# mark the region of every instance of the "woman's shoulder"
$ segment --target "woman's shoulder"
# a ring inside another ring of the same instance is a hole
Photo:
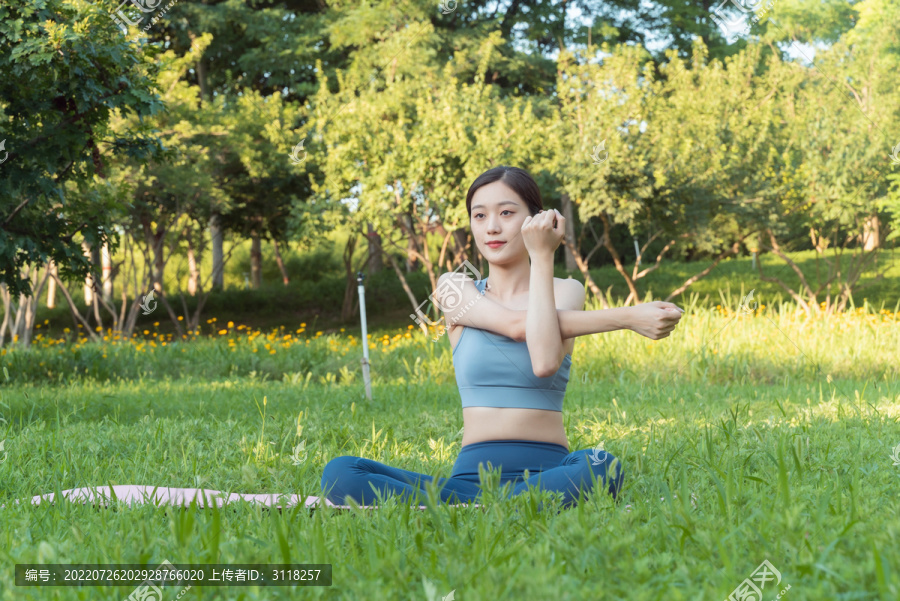
[[[585,304],[586,294],[584,284],[578,280],[571,277],[566,278],[554,278],[554,291],[558,309],[582,310]]]
[[[554,285],[558,287],[561,286],[570,288],[574,290],[579,290],[584,291],[585,289],[584,284],[580,281],[570,276],[566,278],[554,277]]]

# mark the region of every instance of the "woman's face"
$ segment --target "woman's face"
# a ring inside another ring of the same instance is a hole
[[[521,254],[528,254],[520,233],[523,222],[530,214],[526,204],[510,187],[500,181],[496,181],[479,188],[473,196],[471,206],[470,225],[478,249],[489,263],[502,263],[508,260],[518,260]]]

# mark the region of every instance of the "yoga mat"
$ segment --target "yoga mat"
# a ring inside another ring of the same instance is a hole
[[[85,487],[61,491],[65,501],[97,504],[106,507],[114,503],[113,494],[116,500],[131,505],[149,503],[156,505],[189,506],[195,500],[200,508],[205,508],[214,503],[218,508],[240,500],[259,504],[265,507],[280,509],[301,506],[313,509],[323,506],[340,509],[353,509],[348,505],[338,505],[320,497],[285,494],[256,494],[226,493],[210,489],[157,487],[142,485],[117,485],[113,486]],[[32,505],[51,504],[55,501],[56,492],[32,497]],[[462,503],[448,506],[481,507],[477,504],[473,505]],[[377,509],[377,506],[359,506],[365,509]],[[427,506],[420,505],[417,509],[424,510]]]

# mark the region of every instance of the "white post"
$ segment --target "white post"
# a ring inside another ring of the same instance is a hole
[[[369,357],[368,352],[369,346],[368,342],[364,287],[363,282],[364,276],[361,272],[357,272],[358,291],[361,323],[363,352],[363,357],[361,360],[367,400],[371,400],[371,382],[369,370]]]

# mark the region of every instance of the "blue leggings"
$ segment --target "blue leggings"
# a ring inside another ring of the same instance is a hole
[[[522,440],[495,440],[469,444],[461,448],[450,478],[437,478],[441,502],[477,502],[481,494],[481,484],[478,471],[479,463],[501,469],[500,485],[510,482],[514,483],[507,495],[516,496],[531,487],[563,493],[563,506],[570,507],[577,503],[580,489],[586,496],[593,488],[594,479],[599,476],[614,499],[621,488],[624,477],[622,467],[615,457],[603,451],[583,450],[568,453],[566,448],[559,444]],[[392,467],[374,460],[352,456],[341,456],[330,460],[323,470],[322,487],[331,503],[345,504],[348,496],[361,505],[377,505],[376,489],[384,496],[398,495],[405,500],[418,498],[421,504],[426,504],[425,484],[436,479],[432,476]],[[527,480],[522,477],[525,469],[530,472]],[[614,472],[613,478],[608,476],[607,470]]]

